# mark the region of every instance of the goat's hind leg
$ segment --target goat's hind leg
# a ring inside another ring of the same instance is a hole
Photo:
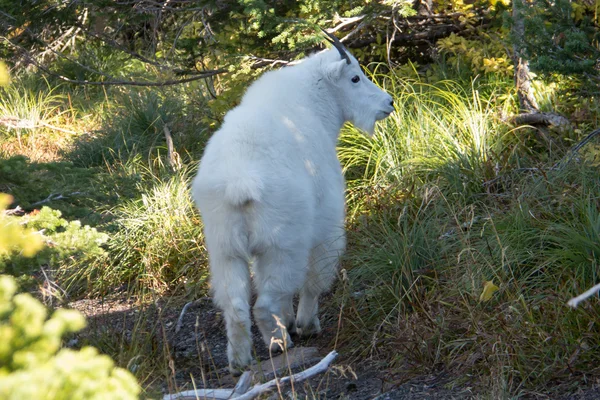
[[[217,304],[223,312],[225,320],[228,340],[227,351],[230,371],[234,375],[239,375],[252,362],[252,340],[250,328],[251,324],[249,303],[251,290],[250,277],[247,262],[239,257],[211,257],[212,290]]]

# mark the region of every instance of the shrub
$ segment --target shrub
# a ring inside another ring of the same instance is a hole
[[[59,309],[49,318],[43,305],[28,294],[16,294],[16,285],[13,278],[6,276],[0,276],[0,398],[11,400],[29,398],[54,400],[65,399],[137,399],[140,389],[134,377],[126,370],[115,367],[113,361],[107,356],[99,355],[97,350],[91,347],[86,347],[78,351],[66,349],[60,349],[62,336],[82,329],[85,324],[84,318],[78,311]]]
[[[63,336],[81,329],[85,326],[85,319],[78,311],[59,309],[49,318],[45,307],[28,293],[16,294],[17,286],[14,278],[0,274],[0,398],[10,400],[29,398],[54,400],[65,399],[137,399],[140,389],[135,379],[128,371],[115,367],[113,361],[107,356],[99,355],[96,349],[88,347],[78,350],[60,349]],[[0,195],[0,254],[19,252],[24,256],[33,256],[41,247],[41,240],[11,219],[4,216],[4,209],[11,200],[5,195]],[[58,214],[46,211],[49,215],[45,222],[38,221],[38,227],[53,228],[57,223],[62,224]]]
[[[74,284],[88,283],[89,277],[82,276],[76,272],[80,270],[82,265],[86,265],[103,256],[105,252],[102,247],[108,239],[108,235],[86,225],[82,226],[79,221],[67,221],[61,217],[61,212],[44,206],[40,211],[21,217],[5,217],[8,224],[22,226],[31,231],[37,231],[36,237],[49,244],[32,257],[25,252],[13,252],[0,255],[0,272],[17,276],[34,274],[43,267],[48,269],[60,284],[66,284],[67,288],[74,292],[78,290]]]

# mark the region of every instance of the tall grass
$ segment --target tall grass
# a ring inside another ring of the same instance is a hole
[[[481,183],[493,178],[498,160],[496,154],[500,153],[502,144],[501,139],[509,130],[498,121],[496,100],[493,95],[483,100],[475,86],[466,89],[451,81],[443,81],[433,85],[417,81],[405,81],[394,75],[381,77],[387,84],[387,89],[393,94],[397,111],[381,123],[377,132],[373,138],[368,138],[353,128],[345,129],[341,137],[340,158],[347,172],[351,192],[356,188],[378,185],[388,186],[400,183],[408,187],[407,183],[418,185],[434,181],[439,185],[447,186],[450,192],[477,194],[482,188]]]
[[[142,191],[141,199],[127,202],[113,210],[118,228],[109,245],[113,265],[112,272],[107,271],[106,278],[110,281],[116,278],[121,281],[128,280],[135,286],[165,290],[181,285],[188,288],[201,287],[206,278],[206,261],[202,241],[201,225],[189,193],[189,172],[184,170],[172,176],[157,179],[155,186]]]
[[[112,288],[124,285],[131,291],[140,293],[147,290],[157,293],[163,293],[173,290],[185,291],[197,293],[204,290],[207,272],[205,254],[203,247],[201,225],[189,193],[190,169],[183,169],[175,173],[164,172],[161,176],[149,172],[138,185],[140,198],[124,201],[111,210],[111,222],[107,229],[111,232],[107,244],[106,256],[79,268],[66,271],[72,274],[64,279],[73,282],[88,281],[89,290],[102,293]]]
[[[481,91],[476,81],[466,88],[448,81],[432,85],[391,75],[381,80],[394,96],[397,112],[385,121],[372,139],[349,127],[343,132],[340,155],[348,180],[350,209],[348,253],[346,257],[351,297],[345,300],[346,327],[340,340],[361,356],[378,355],[409,376],[442,368],[455,372],[458,382],[477,385],[496,399],[550,390],[560,382],[570,386],[580,378],[598,373],[590,367],[599,363],[600,330],[595,326],[599,308],[592,301],[579,310],[569,310],[566,300],[597,282],[600,253],[600,184],[597,167],[580,161],[555,169],[556,161],[543,154],[539,157],[514,137],[517,133],[499,119],[507,107],[492,87]],[[484,283],[491,281],[500,288],[489,301],[480,301]]]

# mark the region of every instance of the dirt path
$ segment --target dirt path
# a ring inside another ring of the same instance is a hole
[[[188,307],[179,330],[176,334],[175,329],[183,304],[168,304],[158,301],[142,310],[130,300],[80,300],[69,305],[83,312],[88,317],[88,327],[72,342],[75,346],[86,344],[94,345],[105,351],[102,345],[108,342],[115,346],[125,347],[128,341],[140,340],[142,331],[149,336],[145,339],[154,342],[152,347],[164,346],[166,341],[171,359],[172,382],[157,382],[153,386],[159,386],[162,393],[192,389],[192,376],[197,388],[233,388],[237,380],[228,373],[227,364],[225,328],[220,313],[209,300],[198,301]],[[394,379],[373,362],[366,362],[359,365],[346,363],[343,350],[338,349],[340,355],[329,372],[292,389],[301,398],[336,399],[455,399],[472,397],[468,390],[445,388],[448,379],[443,376],[424,376],[398,386],[394,386]],[[291,368],[294,373],[312,366],[333,349],[329,347],[335,332],[324,328],[324,334],[317,338],[294,338],[296,349],[301,355]],[[252,329],[257,364],[254,369],[260,371],[255,376],[255,380],[267,380],[273,378],[271,362],[267,348],[262,342],[258,329],[254,325]],[[278,371],[278,375],[288,375],[288,364]],[[291,388],[286,388],[282,395],[291,398]]]
[[[227,364],[225,328],[220,313],[209,300],[197,301],[187,309],[179,331],[174,333],[183,304],[158,300],[142,309],[131,300],[114,299],[110,300],[80,300],[69,305],[83,312],[88,317],[88,327],[70,343],[76,347],[86,344],[93,345],[112,355],[124,353],[124,359],[119,360],[121,364],[129,364],[131,369],[136,369],[135,360],[146,357],[170,357],[168,378],[161,374],[148,384],[155,391],[147,393],[153,398],[161,398],[164,393],[193,389],[192,378],[197,388],[234,388],[237,379],[228,374]],[[454,387],[452,377],[447,374],[424,375],[408,380],[392,375],[374,361],[349,363],[342,349],[337,349],[340,355],[328,372],[293,388],[296,398],[317,399],[395,400],[446,399],[490,399],[491,394],[474,393],[470,387]],[[293,365],[293,372],[312,366],[330,351],[336,329],[326,327],[321,337],[304,339],[294,338],[298,362]],[[271,360],[257,330],[254,325],[252,330],[255,349],[256,369],[255,382],[273,379]],[[598,385],[592,385],[572,393],[551,397],[543,394],[525,395],[524,398],[545,399],[553,398],[590,400],[600,398],[600,389]],[[293,398],[292,389],[288,387],[281,394],[275,393],[271,398]],[[145,343],[128,352],[127,345],[141,339]],[[279,371],[278,376],[287,375],[289,371],[285,364]]]

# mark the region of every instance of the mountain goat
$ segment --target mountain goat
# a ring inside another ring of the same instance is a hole
[[[385,118],[394,110],[392,97],[366,78],[355,58],[347,52],[337,39],[330,37],[335,49],[326,50],[302,60],[299,64],[266,73],[250,86],[237,107],[228,112],[221,127],[209,140],[192,185],[192,195],[203,217],[205,238],[210,264],[212,289],[215,302],[223,311],[227,330],[229,367],[232,374],[238,374],[252,362],[250,326],[251,278],[249,268],[251,264],[257,298],[253,308],[255,320],[266,344],[274,350],[279,346],[271,339],[284,339],[288,346],[292,344],[288,333],[307,335],[319,333],[318,296],[329,288],[335,277],[340,257],[345,248],[345,207],[344,196],[345,182],[336,152],[337,139],[343,124],[348,121],[372,135],[377,120]],[[294,314],[293,298],[299,291],[299,300],[296,318]],[[275,316],[286,326],[287,330],[278,328]]]

